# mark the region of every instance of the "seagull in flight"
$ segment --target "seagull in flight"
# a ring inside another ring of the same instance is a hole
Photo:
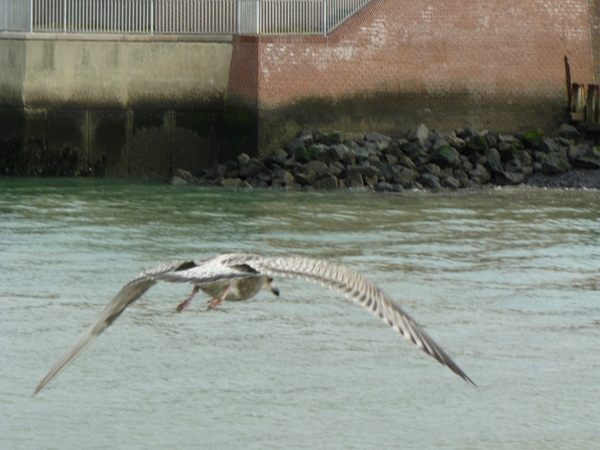
[[[176,308],[180,312],[186,308],[200,289],[212,297],[208,304],[208,310],[215,308],[225,301],[241,301],[254,297],[264,288],[279,296],[279,292],[273,283],[273,278],[278,276],[306,279],[342,293],[370,311],[407,339],[471,384],[476,385],[425,331],[401,308],[394,303],[391,298],[372,282],[359,273],[344,266],[321,260],[298,257],[266,257],[250,254],[237,253],[220,255],[208,258],[167,263],[146,271],[123,287],[111,300],[100,315],[78,339],[49,372],[35,389],[34,396],[63,371],[129,306],[158,281],[173,283],[189,283],[194,286],[191,295]]]

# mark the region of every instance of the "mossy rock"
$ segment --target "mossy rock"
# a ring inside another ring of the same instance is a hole
[[[519,151],[516,145],[506,142],[500,142],[498,145],[498,150],[500,154],[502,162],[505,162],[514,159],[519,155]]]
[[[312,146],[308,148],[296,150],[296,157],[302,160],[309,161],[313,159],[314,159],[314,155],[323,151],[324,150],[320,147]]]
[[[488,142],[485,136],[473,136],[467,139],[467,148],[472,151],[477,151],[481,152],[488,148],[489,146]]]
[[[545,137],[545,133],[543,130],[539,129],[537,130],[528,132],[523,135],[523,139],[525,142],[527,144],[533,148],[539,141]]]
[[[459,153],[455,148],[446,145],[441,147],[435,152],[434,156],[434,160],[439,166],[443,168],[447,167],[458,168],[462,161]]]
[[[313,137],[315,142],[323,144],[328,146],[342,143],[342,137],[340,133],[336,132],[325,134],[321,132],[315,132]]]

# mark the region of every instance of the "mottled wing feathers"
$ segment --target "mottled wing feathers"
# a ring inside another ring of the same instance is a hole
[[[38,393],[43,387],[49,383],[71,364],[86,349],[90,346],[93,342],[124,310],[127,306],[146,292],[156,282],[147,278],[141,278],[133,281],[124,286],[108,304],[100,315],[77,340],[49,372],[40,383],[35,390],[34,395]]]
[[[346,267],[329,263],[325,261],[295,257],[268,258],[247,254],[225,254],[210,258],[175,262],[161,265],[146,271],[122,288],[104,309],[100,315],[77,340],[40,383],[36,389],[34,395],[61,373],[72,362],[133,302],[141,296],[158,281],[177,283],[189,283],[199,286],[220,281],[262,276],[274,277],[279,276],[302,278],[319,283],[328,288],[338,290],[369,310],[402,335],[467,381],[474,384],[470,379],[414,320],[398,306],[380,289],[364,276]]]
[[[77,340],[40,383],[36,389],[34,395],[66,369],[81,353],[90,346],[93,342],[125,309],[129,305],[140,297],[153,285],[158,281],[177,283],[191,283],[197,285],[201,285],[226,279],[243,278],[250,276],[259,276],[255,270],[242,263],[233,268],[220,262],[220,256],[190,261],[176,261],[158,266],[144,272],[135,279],[123,287],[108,304],[100,315]]]
[[[265,258],[248,254],[247,264],[271,277],[282,276],[307,279],[345,294],[372,312],[384,322],[442,364],[447,366],[454,372],[470,383],[475,384],[452,360],[430,336],[405,312],[398,306],[377,286],[361,274],[343,266],[332,264],[326,261],[295,257]]]
[[[189,283],[200,286],[220,281],[251,277],[262,276],[260,273],[245,264],[230,264],[223,260],[222,256],[218,256],[212,258],[190,261],[181,263],[177,268],[169,270],[155,270],[151,273],[146,271],[143,275],[151,278],[157,280],[174,283]]]

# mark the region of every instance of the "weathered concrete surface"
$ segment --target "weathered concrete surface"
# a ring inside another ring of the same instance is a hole
[[[239,144],[234,132],[230,143],[224,127],[231,112],[224,111],[232,52],[231,37],[222,36],[187,38],[172,36],[129,36],[41,35],[1,33],[0,38],[0,140],[18,136],[45,140],[49,151],[69,149],[77,154],[80,173],[122,177],[168,177],[173,165],[195,173],[215,163],[222,149],[226,154],[239,152]]]
[[[25,75],[26,60],[25,56],[26,50],[26,45],[25,41],[4,40],[0,39],[0,105],[22,106],[23,90],[23,82]]]
[[[232,42],[190,42],[154,40],[150,41],[135,41],[103,39],[92,41],[88,40],[64,39],[51,40],[48,35],[34,36],[23,34],[0,38],[0,84],[3,88],[0,94],[0,104],[12,106],[66,108],[185,108],[190,109],[222,107],[227,90],[232,50]]]
[[[126,110],[89,110],[88,134],[90,138],[89,147],[88,163],[95,174],[117,177],[128,177],[130,168],[129,149],[129,122],[130,112]]]

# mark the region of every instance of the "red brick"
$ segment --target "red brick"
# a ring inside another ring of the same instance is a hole
[[[477,122],[476,114],[491,98],[497,104],[488,121],[498,117],[497,127],[518,129],[524,124],[522,113],[512,106],[514,102],[525,104],[529,98],[544,115],[543,99],[549,99],[548,107],[554,107],[566,98],[564,56],[569,56],[573,82],[592,83],[599,72],[600,7],[597,0],[375,0],[328,36],[265,36],[250,38],[236,37],[229,86],[230,98],[244,99],[266,113],[308,100],[336,102],[357,98],[388,95],[411,96],[411,105],[431,105],[433,117],[449,106],[438,104],[446,97],[452,102],[458,96],[467,96],[474,107],[473,112],[466,106],[443,123],[447,126],[463,126]],[[541,127],[550,127],[558,114],[549,114],[539,119]],[[348,120],[348,128],[354,128],[361,119]],[[389,126],[402,126],[402,120],[395,118]],[[439,103],[430,101],[435,96]]]

